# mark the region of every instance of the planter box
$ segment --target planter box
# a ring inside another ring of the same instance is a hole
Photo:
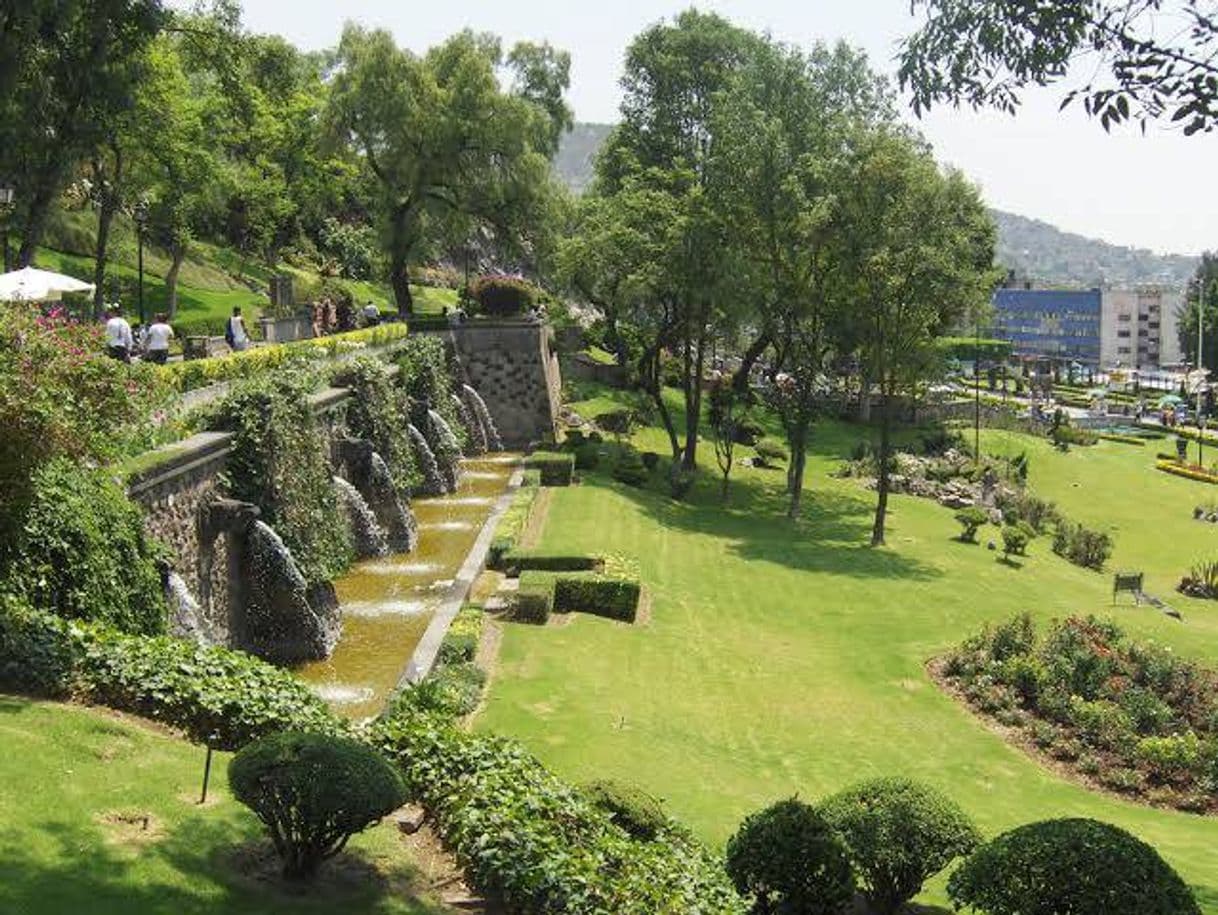
[[[293,316],[276,318],[270,317],[259,317],[258,322],[264,341],[268,343],[282,343],[295,341],[311,337],[312,333],[311,319],[308,315],[302,314]]]

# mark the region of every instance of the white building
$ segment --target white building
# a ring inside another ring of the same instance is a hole
[[[1184,303],[1181,290],[1163,286],[1146,285],[1125,289],[1104,289],[1102,293],[1101,314],[1101,365],[1105,367],[1152,368],[1179,363],[1182,359],[1177,330],[1178,313]]]

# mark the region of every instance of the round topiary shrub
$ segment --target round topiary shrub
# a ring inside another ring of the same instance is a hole
[[[495,316],[504,316],[517,315],[534,306],[539,297],[539,290],[529,282],[520,277],[504,275],[484,275],[471,282],[468,292],[469,298],[475,303],[480,314]]]
[[[667,823],[667,818],[664,814],[659,800],[635,786],[615,780],[598,780],[585,785],[582,790],[593,805],[609,814],[612,821],[637,840],[652,840]]]
[[[1016,828],[981,846],[949,879],[948,894],[957,907],[967,906],[990,915],[1171,915],[1199,915],[1200,910],[1187,885],[1152,847],[1114,826],[1087,818],[1046,820]]]
[[[618,481],[634,487],[639,487],[645,484],[649,475],[647,470],[639,453],[631,448],[623,451],[612,472],[613,477]]]
[[[748,816],[727,844],[726,870],[739,892],[753,899],[752,911],[758,915],[835,915],[853,900],[854,876],[846,850],[840,838],[813,808],[792,797]]]
[[[228,767],[229,782],[236,798],[251,809],[264,824],[283,863],[284,877],[305,880],[315,875],[321,863],[343,849],[351,835],[360,832],[405,802],[406,790],[400,775],[382,756],[362,743],[344,737],[283,731],[251,743],[234,756]]]
[[[904,778],[882,778],[864,782],[835,795],[821,804],[818,811],[844,842],[863,889],[874,911],[883,915],[893,915],[920,892],[925,881],[943,869],[953,858],[971,853],[982,837],[963,810],[951,799],[932,788]]]

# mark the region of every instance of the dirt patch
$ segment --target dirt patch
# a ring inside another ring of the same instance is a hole
[[[425,885],[429,895],[439,898],[445,905],[454,907],[463,912],[480,913],[484,915],[503,915],[504,909],[492,901],[482,898],[466,881],[465,875],[432,827],[430,822],[425,822],[417,832],[409,835],[403,833],[401,837],[420,873],[421,882]]]
[[[546,623],[546,628],[564,628],[570,625],[574,622],[576,616],[576,612],[552,612],[549,617]]]
[[[109,811],[97,815],[96,819],[103,827],[107,840],[116,845],[128,847],[137,847],[153,843],[162,838],[164,833],[163,826],[153,814],[140,811]]]
[[[475,580],[467,598],[467,602],[478,606],[482,605],[499,591],[506,576],[501,572],[487,569],[481,572]]]
[[[652,620],[653,601],[649,589],[643,587],[640,592],[640,596],[635,618],[634,625],[643,626],[649,626]]]

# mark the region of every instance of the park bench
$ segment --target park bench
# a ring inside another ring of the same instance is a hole
[[[1127,591],[1132,593],[1138,606],[1144,601],[1153,607],[1178,620],[1182,620],[1181,614],[1169,605],[1143,590],[1144,572],[1119,572],[1114,575],[1113,590],[1113,603],[1115,604],[1117,596],[1121,591]]]

